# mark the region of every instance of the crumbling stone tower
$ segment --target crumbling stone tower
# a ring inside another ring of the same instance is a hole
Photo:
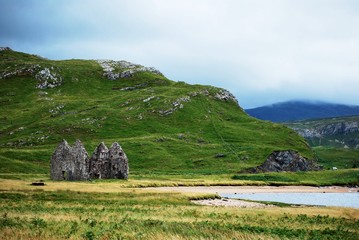
[[[89,165],[88,154],[80,140],[76,140],[74,147],[72,147],[68,144],[66,140],[63,140],[59,145],[53,154],[51,159],[50,174],[52,180],[89,180]]]
[[[109,179],[113,178],[122,179],[127,179],[129,173],[128,158],[118,143],[114,142],[109,150],[103,142],[98,145],[90,158],[81,142],[77,140],[74,147],[72,147],[64,140],[63,140],[52,155],[50,167],[50,176],[52,180],[78,180],[101,179]]]
[[[100,179],[110,179],[114,178],[121,179],[127,179],[129,171],[127,157],[121,147],[117,142],[113,143],[110,149],[107,148],[103,142],[97,146],[90,159],[90,178],[93,179],[99,178]]]
[[[109,157],[111,164],[110,178],[127,179],[128,179],[129,169],[128,163],[128,159],[125,153],[121,147],[117,142],[114,142],[109,150]]]

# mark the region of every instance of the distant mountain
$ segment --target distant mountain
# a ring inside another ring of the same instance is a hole
[[[282,122],[299,120],[324,118],[339,117],[359,115],[359,106],[353,106],[341,104],[337,104],[315,101],[287,101],[289,102],[284,102],[245,110],[248,114],[259,119],[263,120],[267,120],[275,122]]]

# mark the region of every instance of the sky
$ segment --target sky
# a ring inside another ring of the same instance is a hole
[[[234,94],[243,108],[251,108],[289,100],[304,99],[355,105],[359,105],[359,0],[353,0],[115,0],[0,0],[0,46],[8,46],[14,50],[39,55],[52,59],[103,59],[124,60],[159,69],[165,76],[174,81],[184,81],[188,83],[210,85],[227,89]]]

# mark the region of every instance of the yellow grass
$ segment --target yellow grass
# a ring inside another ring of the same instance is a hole
[[[202,180],[190,180],[186,181],[182,179],[182,181],[178,182],[171,180],[139,180],[117,181],[110,181],[102,180],[90,182],[76,182],[54,181],[46,181],[45,186],[32,186],[31,183],[37,180],[33,179],[25,180],[0,179],[0,190],[35,190],[42,189],[46,191],[67,190],[85,192],[101,192],[112,193],[125,190],[123,189],[126,188],[157,187],[166,186],[195,186],[226,185],[231,185],[235,186],[248,185],[247,181],[232,181],[231,184],[224,181]],[[262,185],[258,182],[251,182],[251,185]]]
[[[25,222],[22,227],[6,226],[0,229],[0,234],[3,239],[57,239],[61,238],[76,239],[91,239],[86,234],[94,233],[100,239],[115,239],[112,230],[101,231],[108,226],[116,226],[115,231],[126,239],[205,239],[209,236],[214,239],[282,239],[286,231],[316,231],[321,232],[327,229],[333,231],[337,228],[340,221],[347,221],[345,229],[340,231],[347,231],[354,236],[359,234],[358,229],[354,227],[359,225],[359,210],[350,208],[320,207],[282,207],[259,209],[228,207],[198,206],[190,203],[190,199],[208,196],[214,197],[214,194],[197,193],[166,192],[154,189],[149,190],[144,188],[129,188],[126,181],[92,182],[46,182],[46,186],[41,187],[31,186],[29,181],[23,180],[0,180],[0,193],[4,195],[19,194],[19,198],[14,201],[9,200],[5,197],[0,198],[0,220],[5,221],[9,219]],[[36,228],[31,228],[33,219],[39,219],[48,225]],[[76,222],[78,229],[72,235],[67,233]],[[255,229],[272,229],[274,233],[260,233]],[[248,226],[248,230],[233,230],[235,226]],[[94,221],[101,225],[90,227],[87,221]],[[324,221],[313,222],[317,216],[324,216]],[[129,225],[122,225],[121,221],[126,224],[127,220]],[[300,220],[300,216],[304,216],[304,220]],[[122,226],[129,229],[121,230]],[[136,231],[142,231],[141,235]]]

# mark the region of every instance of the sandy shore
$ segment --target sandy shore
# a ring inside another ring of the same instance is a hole
[[[146,188],[149,189],[167,191],[177,192],[200,193],[224,194],[247,193],[325,193],[339,193],[358,192],[359,188],[352,188],[336,186],[321,187],[303,186],[210,186],[206,187],[199,186],[201,187],[166,187]]]

